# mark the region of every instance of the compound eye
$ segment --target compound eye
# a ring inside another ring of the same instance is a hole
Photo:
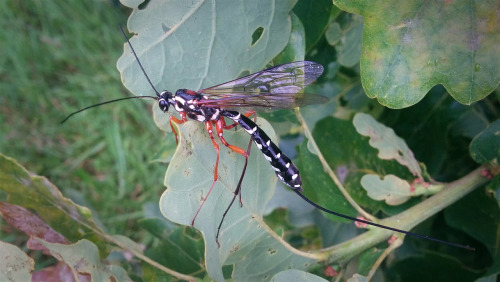
[[[169,107],[169,105],[168,101],[164,100],[165,99],[160,99],[159,101],[159,105],[160,109],[164,112],[167,112]]]

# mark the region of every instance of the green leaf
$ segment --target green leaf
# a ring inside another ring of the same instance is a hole
[[[290,38],[288,44],[284,49],[273,61],[275,65],[280,64],[296,61],[300,61],[304,60],[305,56],[305,33],[303,24],[295,14],[291,14],[292,26],[292,30],[290,34]]]
[[[498,233],[500,229],[500,208],[498,202],[493,193],[486,194],[484,188],[474,191],[445,210],[445,219],[449,225],[466,233],[485,245],[488,250],[490,255],[497,266],[495,271],[489,273],[494,273],[499,271],[500,259],[500,253],[498,250],[499,238]],[[497,189],[500,182],[500,177],[498,177],[490,184],[492,188]]]
[[[328,43],[333,46],[339,42],[342,36],[342,30],[340,24],[337,22],[332,22],[328,27],[326,31],[325,32],[325,37]]]
[[[434,253],[426,253],[425,255],[409,256],[390,265],[387,274],[387,279],[392,281],[396,280],[401,281],[473,281],[480,277],[479,272],[473,272],[465,265],[461,263],[455,258],[449,255]]]
[[[382,254],[384,253],[385,249],[375,248],[370,248],[361,254],[359,258],[359,262],[358,269],[357,273],[365,276],[369,274],[369,272],[373,266]]]
[[[165,219],[155,218],[150,218],[140,221],[140,226],[147,230],[157,238],[159,239],[159,243],[153,248],[145,250],[146,255],[165,266],[178,272],[196,276],[202,278],[202,275],[206,274],[203,263],[204,259],[204,243],[198,235],[198,238],[190,236],[185,227],[177,227],[171,232],[167,234],[164,223]],[[161,276],[166,274],[144,262],[142,271],[143,271],[145,280],[151,280],[155,276]]]
[[[290,38],[291,24],[289,13],[296,1],[257,1],[251,2],[241,1],[151,2],[139,9],[135,6],[128,25],[129,30],[138,34],[130,40],[154,85],[173,90],[179,88],[198,89],[231,80],[240,75],[260,70],[285,47]],[[218,181],[193,225],[202,231],[205,241],[206,264],[210,276],[217,280],[224,280],[223,265],[233,265],[232,279],[252,277],[257,280],[267,280],[275,273],[287,268],[304,269],[313,262],[309,259],[295,255],[280,242],[269,235],[270,230],[263,228],[262,214],[266,203],[272,195],[277,179],[267,161],[253,148],[242,189],[242,208],[237,199],[221,227],[220,250],[215,241],[215,236],[222,214],[231,200],[243,166],[243,157],[222,146],[218,174]],[[160,200],[161,211],[169,220],[189,226],[212,183],[216,153],[203,125],[195,122],[188,122],[179,127],[180,144],[168,167],[165,183],[168,188]],[[126,87],[136,94],[152,93],[151,87],[147,83],[128,47],[117,64]],[[244,131],[232,132],[223,135],[229,143],[245,149],[250,138]],[[155,121],[162,130],[169,131],[168,116],[154,106]],[[272,129],[260,118],[259,123],[264,123],[264,130],[272,137]],[[263,268],[264,264],[266,271],[254,271],[253,267]],[[247,247],[253,244],[266,247]],[[246,19],[245,25],[240,24],[242,19]]]
[[[318,282],[324,282],[328,281],[320,277],[303,271],[297,270],[286,270],[281,272],[280,272],[272,277],[270,281],[275,282],[301,281]]]
[[[374,173],[381,176],[392,174],[404,179],[409,180],[413,177],[406,167],[402,166],[394,160],[383,160],[379,158],[377,150],[370,146],[368,142],[368,138],[360,136],[351,122],[329,117],[318,122],[313,132],[313,136],[319,148],[329,165],[338,176],[340,180],[351,196],[359,205],[371,207],[373,213],[380,209],[393,213],[395,211],[385,204],[381,202],[372,200],[366,195],[366,191],[360,187],[359,183],[363,175],[370,173]],[[334,187],[314,187],[314,189],[323,190],[334,193]],[[323,206],[329,204],[318,199]]]
[[[451,180],[466,174],[478,165],[469,158],[468,146],[471,137],[477,134],[486,127],[487,116],[477,109],[459,104],[450,97],[443,87],[434,87],[420,103],[411,107],[400,110],[390,110],[385,112],[382,118],[383,122],[395,130],[408,144],[417,159],[427,167],[429,174],[442,181],[444,175],[451,175],[443,180]],[[469,131],[471,127],[475,131]]]
[[[232,279],[240,278],[266,280],[276,273],[287,268],[298,269],[306,269],[314,261],[293,253],[284,245],[271,236],[271,231],[262,219],[265,206],[273,194],[277,179],[269,164],[254,146],[250,155],[245,177],[242,186],[242,208],[237,198],[222,225],[219,239],[221,248],[216,245],[215,236],[223,213],[233,198],[235,189],[243,168],[243,157],[222,146],[220,150],[220,161],[218,171],[218,180],[197,217],[194,226],[201,231],[205,240],[205,258],[208,272],[213,279],[223,280],[222,265],[233,265]],[[206,197],[213,180],[216,154],[212,144],[202,124],[193,122],[188,122],[179,127],[179,147],[170,164],[164,183],[168,188],[160,198],[160,210],[170,220],[185,225],[190,225],[202,201]],[[229,143],[246,149],[250,138],[243,130],[225,132],[224,137]],[[274,132],[268,123],[263,119],[258,119],[258,123],[271,139],[275,139]]]
[[[482,164],[493,161],[494,159],[499,160],[500,154],[500,120],[496,120],[489,126],[475,137],[472,141],[470,145],[470,153],[473,159],[477,162]]]
[[[361,64],[362,81],[367,95],[378,99],[380,103],[391,108],[402,108],[410,106],[420,101],[433,86],[442,84],[454,99],[463,104],[469,104],[484,98],[498,86],[500,79],[500,59],[497,48],[500,41],[500,30],[497,18],[498,0],[489,0],[472,2],[463,0],[426,2],[421,0],[403,1],[357,1],[335,0],[334,4],[346,11],[362,15],[365,21],[364,25]]]
[[[92,280],[97,281],[132,281],[127,275],[124,269],[119,266],[111,265],[106,265],[100,262],[98,247],[91,242],[85,239],[71,245],[57,244],[48,243],[40,239],[36,239],[49,250],[51,255],[60,261],[62,261],[69,265],[75,276],[82,273],[89,274]]]
[[[379,150],[378,157],[387,160],[395,160],[402,165],[407,167],[414,176],[422,179],[422,172],[420,167],[412,152],[404,140],[395,134],[394,130],[376,121],[372,116],[362,113],[357,113],[353,120],[353,124],[356,128],[357,132],[364,136],[370,137],[369,145]]]
[[[69,243],[69,241],[50,227],[37,216],[21,206],[13,205],[4,202],[0,202],[0,213],[4,220],[10,225],[25,233],[31,238],[36,237],[43,239],[52,243]],[[39,249],[31,243],[37,242],[30,239],[26,245],[32,250]]]
[[[406,181],[399,178],[393,175],[387,175],[382,179],[377,175],[373,175],[364,175],[361,180],[361,184],[366,191],[367,189],[368,196],[373,199],[379,201],[383,200],[389,205],[399,205],[409,200],[412,195],[411,190],[410,184]]]
[[[366,174],[361,179],[360,185],[367,191],[369,197],[375,200],[384,200],[389,205],[399,205],[406,202],[411,197],[422,195],[432,195],[442,190],[443,186],[442,184],[434,184],[432,185],[427,182],[423,183],[417,180],[411,183],[394,175],[387,175],[382,178],[378,175]]]
[[[172,136],[167,136],[163,138],[164,139],[160,143],[156,149],[157,151],[153,157],[153,162],[156,162],[169,163],[175,151],[177,146],[175,142],[175,138],[172,138]]]
[[[361,43],[363,27],[363,19],[361,16],[353,15],[343,15],[343,17],[338,18],[336,22],[332,22],[328,27],[325,36],[329,44],[335,47],[337,52],[338,62],[342,65],[348,67],[352,67],[359,63],[361,55]]]
[[[31,281],[31,273],[34,269],[34,260],[31,258],[19,248],[11,244],[0,241],[0,253],[2,254],[0,257],[0,281]]]
[[[363,276],[359,274],[355,274],[347,281],[352,282],[366,282],[368,281],[367,277]]]
[[[348,202],[332,180],[324,171],[321,163],[317,156],[311,153],[307,147],[307,139],[298,148],[299,161],[297,165],[300,171],[303,182],[304,194],[308,197],[330,210],[354,217],[356,216],[356,212]],[[350,222],[349,220],[343,219],[336,216],[325,213],[325,216],[331,220],[343,222]],[[323,189],[323,187],[329,187],[329,189]]]
[[[128,21],[128,30],[136,34],[130,40],[149,77],[158,90],[186,88],[195,90],[219,84],[233,79],[243,73],[252,73],[260,70],[285,47],[290,38],[291,22],[289,13],[295,3],[294,0],[271,2],[262,0],[249,2],[245,1],[220,0],[216,1],[151,1],[139,10],[137,1],[130,2],[123,0],[123,4],[134,9]],[[151,95],[153,92],[147,81],[141,73],[138,65],[127,45],[117,64],[125,86],[136,95]],[[252,44],[254,32],[263,29],[261,37]],[[243,19],[246,24],[240,24]]]
[[[339,10],[334,6],[333,6],[331,1],[327,0],[317,0],[313,1],[307,0],[299,0],[292,11],[299,17],[305,28],[305,31],[308,36],[306,38],[306,49],[309,50],[319,41],[328,23],[332,9]]]
[[[107,254],[109,246],[102,238],[103,232],[92,219],[91,212],[85,207],[77,205],[70,200],[62,196],[61,192],[51,183],[45,177],[34,175],[26,170],[13,159],[0,154],[0,189],[8,194],[7,199],[9,203],[21,206],[36,211],[39,216],[51,227],[71,241],[75,241],[85,237],[97,244],[103,255]]]

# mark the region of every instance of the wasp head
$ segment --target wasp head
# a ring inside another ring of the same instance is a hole
[[[170,104],[174,103],[173,102],[172,97],[173,99],[173,96],[171,92],[167,91],[162,91],[158,97],[159,106],[160,108],[163,112],[167,112],[169,108]]]

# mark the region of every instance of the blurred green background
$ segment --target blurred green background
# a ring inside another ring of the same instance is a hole
[[[126,20],[130,11],[113,1],[0,1],[0,123],[0,152],[16,159],[30,171],[46,177],[75,202],[85,205],[97,212],[93,214],[110,234],[119,233],[138,240],[141,234],[133,225],[134,219],[143,217],[145,202],[154,209],[164,188],[162,181],[166,166],[159,162],[152,162],[164,135],[155,125],[150,114],[153,102],[136,100],[115,103],[86,111],[75,116],[64,124],[59,123],[71,112],[96,103],[132,95],[122,85],[116,66],[116,61],[123,51],[124,38],[117,25],[126,26]],[[14,236],[15,232],[2,223],[3,236]]]

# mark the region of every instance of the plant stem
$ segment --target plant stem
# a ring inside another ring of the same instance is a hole
[[[465,176],[453,182],[445,184],[443,190],[435,195],[401,213],[382,220],[377,223],[404,230],[409,230],[417,225],[455,202],[475,189],[490,181],[484,177],[480,173],[483,167],[479,167]],[[389,238],[395,232],[370,226],[370,230],[350,240],[334,246],[321,250],[318,252],[327,263],[334,262],[344,264],[365,250],[372,247]]]
[[[356,203],[349,194],[343,186],[341,182],[336,175],[324,157],[314,139],[312,135],[312,131],[311,130],[298,109],[295,110],[296,114],[304,130],[305,135],[308,139],[315,151],[314,153],[317,155],[322,165],[324,170],[330,177],[335,184],[346,199],[355,210],[367,220],[375,221],[377,219],[367,212]]]

